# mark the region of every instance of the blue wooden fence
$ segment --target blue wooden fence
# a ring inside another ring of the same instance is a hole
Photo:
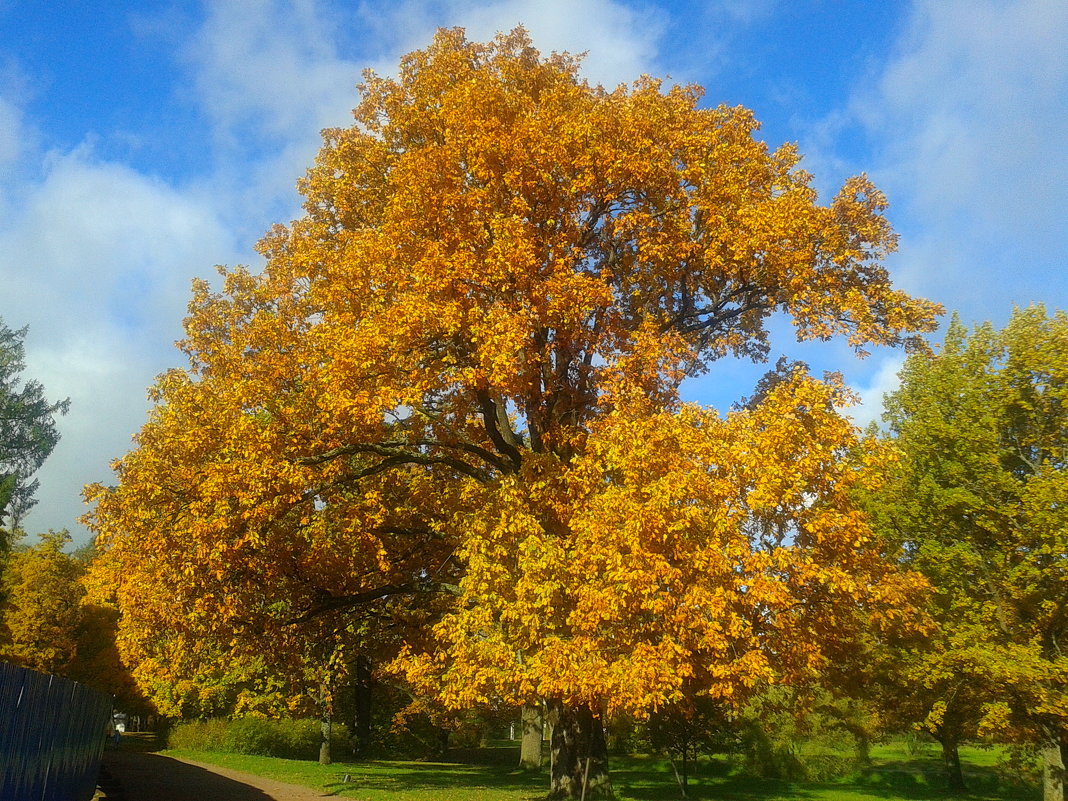
[[[67,679],[0,663],[0,801],[86,801],[93,797],[105,739],[105,729],[112,710],[112,698]]]

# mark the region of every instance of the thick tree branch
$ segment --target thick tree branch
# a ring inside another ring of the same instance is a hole
[[[315,466],[346,455],[370,454],[384,457],[383,461],[360,471],[356,478],[364,478],[404,464],[437,465],[447,466],[484,484],[491,479],[484,471],[460,459],[443,456],[432,456],[405,450],[406,447],[417,447],[421,444],[439,446],[444,444],[428,441],[417,442],[357,443],[337,447],[318,455],[298,458],[293,461],[297,464]]]
[[[398,584],[389,584],[352,594],[336,596],[320,590],[320,599],[299,616],[285,621],[286,624],[300,624],[331,612],[352,609],[384,599],[400,595],[409,595],[419,593],[442,593],[459,596],[460,588],[453,584],[423,580],[414,581]]]
[[[495,399],[485,390],[477,390],[476,395],[480,412],[487,434],[494,445],[508,460],[509,468],[506,472],[517,472],[521,463],[521,456],[518,446],[518,440],[512,429],[507,417],[507,411],[503,403]]]

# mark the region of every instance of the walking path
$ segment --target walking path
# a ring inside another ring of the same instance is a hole
[[[127,750],[105,751],[103,762],[102,778],[97,798],[101,801],[317,801],[329,795],[312,789],[283,783],[215,766],[149,753]]]

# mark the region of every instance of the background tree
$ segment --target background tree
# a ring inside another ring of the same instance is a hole
[[[40,542],[35,546],[15,551],[4,574],[5,602],[2,609],[6,638],[2,653],[4,660],[43,672],[63,674],[73,663],[77,653],[78,628],[80,621],[80,602],[86,591],[78,581],[79,567],[72,557],[62,549],[72,540],[66,531],[40,534]]]
[[[353,128],[328,130],[316,164],[301,184],[307,214],[264,238],[265,272],[227,271],[220,295],[196,283],[183,345],[191,367],[162,376],[137,448],[117,465],[119,486],[90,488],[100,540],[123,577],[118,600],[125,611],[137,605],[132,587],[152,583],[160,618],[126,625],[125,642],[142,644],[167,625],[240,633],[253,621],[309,623],[384,605],[422,617],[396,666],[415,686],[450,707],[547,702],[554,719],[552,793],[569,797],[608,786],[601,714],[615,708],[642,711],[679,699],[683,681],[696,677],[714,698],[741,695],[760,678],[812,672],[863,622],[890,623],[915,584],[883,563],[847,490],[869,480],[870,464],[844,458],[859,443],[835,409],[842,388],[793,373],[756,408],[727,416],[680,403],[679,384],[725,355],[762,359],[769,349],[765,319],[782,311],[803,339],[844,335],[853,346],[898,344],[931,327],[938,307],[894,290],[879,260],[895,245],[880,193],[864,178],[851,178],[829,205],[820,205],[792,146],[769,152],[745,108],[699,108],[700,90],[644,79],[612,91],[587,85],[570,55],[541,58],[522,30],[479,45],[448,29],[429,48],[404,57],[397,80],[368,74]]]
[[[1068,315],[1035,306],[1016,311],[1001,332],[986,323],[970,332],[954,317],[940,354],[911,356],[901,374],[901,388],[888,396],[886,420],[901,457],[886,488],[876,495],[873,510],[879,531],[900,546],[906,563],[927,575],[935,590],[930,610],[940,627],[917,666],[932,677],[925,686],[942,689],[944,696],[931,704],[930,721],[964,732],[978,728],[1002,731],[1040,743],[1045,765],[1046,801],[1063,801],[1068,702],[1068,488]]]
[[[656,710],[649,717],[646,728],[650,744],[667,755],[684,799],[688,797],[689,777],[701,754],[731,751],[737,739],[731,714],[731,708],[720,702],[690,691],[682,702]]]
[[[118,609],[94,603],[87,594],[86,569],[93,556],[91,547],[70,553],[66,551],[72,539],[66,531],[41,534],[38,543],[32,546],[17,545],[11,553],[2,580],[3,599],[0,603],[0,659],[40,671],[64,676],[115,697],[117,708],[131,714],[151,714],[154,710],[141,693],[121,661],[116,648]]]
[[[23,341],[27,329],[11,330],[0,319],[0,534],[6,525],[7,535],[0,537],[0,548],[10,547],[10,533],[16,529],[21,518],[36,503],[33,497],[39,483],[31,477],[49,455],[60,437],[55,425],[55,416],[65,414],[69,406],[69,399],[50,404],[44,397],[44,390],[40,383],[32,380],[21,385],[21,374],[25,367]]]
[[[916,731],[928,734],[940,745],[947,785],[951,792],[961,792],[967,789],[959,752],[960,745],[990,732],[983,726],[989,713],[999,711],[998,701],[1010,690],[1005,684],[1006,677],[991,673],[989,644],[982,640],[968,639],[972,631],[949,631],[939,628],[917,637],[879,649],[882,661],[869,686],[869,699],[877,705],[888,729],[895,732]]]

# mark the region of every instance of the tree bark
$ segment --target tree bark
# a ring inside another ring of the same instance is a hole
[[[371,744],[372,674],[371,660],[365,655],[361,653],[356,658],[355,665],[353,738],[354,736],[355,756],[359,759],[366,759],[370,757]]]
[[[688,757],[689,745],[685,740],[682,750],[682,794],[685,799],[688,789],[688,784],[689,762]]]
[[[331,731],[332,725],[330,719],[323,719],[320,724],[321,737],[320,742],[319,757],[318,761],[320,765],[330,765],[332,761],[331,752]]]
[[[521,750],[519,768],[526,770],[537,770],[542,767],[543,720],[540,706],[530,705],[523,707],[521,717]]]
[[[944,735],[939,738],[949,791],[955,793],[960,793],[966,790],[959,753],[959,745],[956,739],[948,735]]]
[[[1061,737],[1060,752],[1061,750],[1061,763],[1064,770],[1063,775],[1062,788],[1064,801],[1068,801],[1068,729],[1062,728],[1060,733]]]
[[[330,765],[332,761],[331,754],[331,733],[332,725],[330,705],[325,684],[320,684],[319,692],[320,728],[320,744],[318,761],[320,765]]]
[[[673,770],[678,786],[679,784],[681,799],[688,799],[687,790],[687,782],[683,774],[680,774],[675,764],[674,759],[669,756],[669,762]]]
[[[1068,796],[1068,789],[1065,778],[1065,754],[1066,750],[1063,733],[1058,727],[1044,727],[1041,748],[1043,767],[1043,801],[1064,801]]]
[[[556,702],[550,702],[550,720],[552,725],[550,799],[589,799],[613,797],[608,767],[607,746],[601,719],[587,706],[571,708]]]

